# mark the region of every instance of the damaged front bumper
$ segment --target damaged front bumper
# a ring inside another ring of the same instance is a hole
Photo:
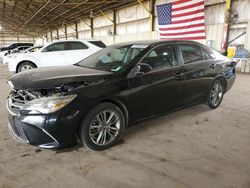
[[[10,133],[15,140],[21,143],[36,146],[42,148],[57,148],[69,146],[73,145],[77,143],[77,137],[76,133],[77,131],[77,126],[80,120],[78,116],[79,112],[75,110],[70,109],[68,107],[57,112],[52,114],[40,114],[24,115],[20,113],[20,108],[22,104],[16,103],[12,100],[11,95],[7,98],[6,105],[8,112],[9,127]]]

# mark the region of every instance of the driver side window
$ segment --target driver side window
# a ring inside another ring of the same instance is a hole
[[[146,55],[146,57],[139,63],[143,65],[143,64],[149,67],[150,67],[151,71],[164,69],[173,67],[176,63],[175,62],[175,55],[173,47],[168,45],[162,45],[155,48],[150,52]]]

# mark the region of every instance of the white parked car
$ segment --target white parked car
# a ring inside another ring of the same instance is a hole
[[[21,51],[18,53],[14,53],[4,56],[3,60],[3,64],[8,65],[6,64],[13,62],[11,61],[15,61],[15,60],[20,54],[29,53],[36,52],[44,46],[36,46],[34,47],[29,47],[28,49]]]
[[[4,47],[0,49],[0,62],[2,62],[4,57],[5,56],[9,54],[10,54],[10,53],[12,50],[17,48],[18,47],[22,46],[26,46],[30,47],[34,45],[32,43],[16,42],[17,43],[13,43],[7,47]]]
[[[38,49],[39,49],[43,46],[29,47],[31,46],[20,46],[12,50],[10,50],[10,52],[5,54],[2,59],[3,64],[6,65],[10,62],[13,61],[11,60],[17,57],[17,55],[18,55],[22,53],[34,52],[35,51]]]
[[[31,47],[29,46],[20,46],[16,48],[15,47],[12,51],[11,49],[10,52],[11,54],[15,53],[19,53],[24,51],[29,48]]]
[[[42,48],[38,51],[33,53],[23,53],[19,55],[12,61],[8,63],[9,71],[12,73],[16,73],[27,70],[35,68],[53,66],[62,66],[67,65],[74,64],[105,47],[105,45],[102,41],[90,40],[86,41],[78,40],[66,40],[64,41],[59,41],[53,42]]]
[[[9,51],[10,50],[4,50],[0,52],[0,62],[3,62],[3,57],[7,55]]]

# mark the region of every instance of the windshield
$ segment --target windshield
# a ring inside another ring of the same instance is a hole
[[[121,70],[130,62],[142,52],[147,46],[148,45],[129,45],[125,46],[111,46],[97,52],[83,60],[76,65],[80,66],[90,68],[107,71],[116,72]]]
[[[31,47],[23,51],[23,53],[33,52],[37,52],[41,47],[42,49],[42,46],[37,46],[35,47]]]

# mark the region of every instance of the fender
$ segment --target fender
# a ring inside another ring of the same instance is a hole
[[[40,57],[40,53],[33,52],[35,53],[25,54],[21,54],[17,57],[16,62],[16,67],[18,67],[21,62],[25,61],[29,61],[33,63],[38,67],[42,66],[41,65]]]
[[[214,80],[212,84],[213,84],[215,80],[221,80],[226,90],[227,86],[227,82],[226,79],[223,75],[219,75],[215,77],[214,76]],[[226,91],[225,89],[224,94]]]

